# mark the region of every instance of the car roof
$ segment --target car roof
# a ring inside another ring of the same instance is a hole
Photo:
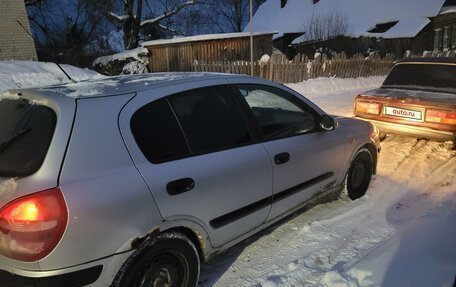
[[[8,93],[19,94],[25,92],[29,92],[35,94],[58,94],[76,99],[101,97],[124,94],[153,89],[159,87],[184,83],[191,82],[195,82],[209,80],[223,80],[236,78],[240,78],[244,79],[249,78],[253,79],[253,77],[244,75],[216,73],[194,72],[173,72],[171,73],[150,73],[142,74],[117,76],[104,78],[57,85],[38,88],[22,89],[17,89],[9,90]]]
[[[408,58],[399,60],[397,63],[426,63],[445,64],[456,64],[456,57],[425,57],[421,58]]]

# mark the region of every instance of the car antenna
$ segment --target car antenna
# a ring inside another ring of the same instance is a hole
[[[70,83],[76,83],[76,81],[70,77],[66,71],[59,65],[61,64],[55,63],[59,68],[65,75],[69,80]]]

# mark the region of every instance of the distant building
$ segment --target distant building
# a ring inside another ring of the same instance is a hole
[[[238,61],[242,60],[246,61],[250,61],[250,33],[233,33],[211,34],[150,41],[145,42],[141,45],[149,50],[149,68],[150,72],[166,71],[192,71],[194,61]],[[272,37],[275,32],[266,32],[264,33],[253,33],[253,56],[255,61],[260,59],[263,54],[272,54]]]
[[[408,49],[414,53],[421,53],[426,50],[440,50],[453,48],[456,43],[456,0],[350,0],[314,0],[310,1],[298,0],[283,0],[279,2],[275,0],[268,0],[259,7],[253,18],[252,23],[254,31],[279,31],[274,36],[274,46],[290,57],[299,52],[312,56],[316,50],[334,51],[339,52],[343,51],[349,54],[377,51],[384,53],[394,53],[402,56]]]
[[[441,51],[447,49],[456,49],[456,0],[446,0],[441,10],[437,16],[431,18],[434,34],[433,49]]]
[[[21,60],[37,60],[37,56],[30,28],[27,14],[25,8],[24,0],[0,0],[0,60],[8,60],[12,59]]]

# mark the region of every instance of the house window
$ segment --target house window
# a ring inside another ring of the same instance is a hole
[[[399,22],[397,21],[393,21],[391,22],[383,23],[379,23],[372,29],[367,32],[371,33],[383,33],[387,31],[397,24]]]
[[[449,49],[451,44],[451,37],[450,39],[451,33],[450,27],[446,26],[448,27],[444,27],[443,32],[443,49]]]
[[[443,43],[442,38],[442,29],[435,29],[434,32],[434,50],[442,50]]]
[[[453,25],[451,31],[451,49],[456,49],[456,25]]]

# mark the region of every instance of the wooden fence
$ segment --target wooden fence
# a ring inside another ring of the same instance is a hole
[[[344,53],[340,53],[329,59],[324,55],[318,57],[313,60],[309,60],[305,55],[298,54],[293,60],[289,61],[285,55],[279,54],[272,55],[268,62],[254,62],[254,76],[282,83],[293,83],[303,81],[310,78],[325,77],[329,77],[352,78],[387,74],[395,59],[394,55],[390,54],[381,59],[376,53],[366,58],[360,54],[355,55],[351,58],[347,58]],[[199,72],[216,72],[242,74],[250,74],[251,65],[249,61],[196,61],[193,65],[193,70]]]
[[[396,59],[395,54],[388,54],[382,58],[379,55],[374,53],[367,57],[360,54],[356,54],[352,57],[348,59],[344,52],[334,55],[330,60],[326,55],[321,55],[310,61],[305,55],[298,54],[292,61],[287,59],[285,55],[279,54],[275,54],[266,62],[254,62],[254,76],[282,83],[294,83],[317,77],[329,77],[350,78],[385,75],[389,72]],[[249,61],[195,61],[193,64],[193,71],[200,72],[216,72],[240,74],[246,74],[250,75],[251,66]],[[455,56],[455,51],[448,51],[446,52],[431,52],[424,55],[417,56],[410,54],[404,55],[404,58],[438,56],[442,57]]]

